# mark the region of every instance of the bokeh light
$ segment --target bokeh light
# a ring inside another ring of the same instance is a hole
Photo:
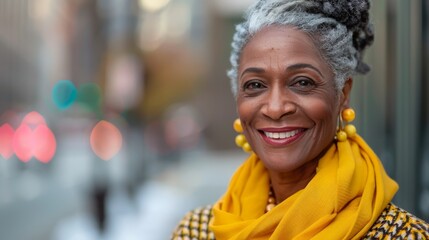
[[[3,158],[8,159],[13,155],[13,146],[12,144],[15,131],[10,125],[10,124],[5,123],[7,124],[3,124],[0,128],[0,154]]]
[[[21,124],[15,132],[13,140],[13,149],[17,157],[23,162],[27,162],[32,158],[33,154],[33,150],[32,150],[35,143],[33,137],[32,131],[30,127],[26,124]]]
[[[101,108],[101,90],[100,88],[97,84],[93,83],[85,83],[81,85],[80,85],[78,89],[77,97],[77,101],[90,111],[96,112],[100,112]]]
[[[55,137],[53,133],[46,125],[42,124],[41,123],[34,131],[32,135],[33,141],[34,141],[33,150],[33,154],[35,158],[41,162],[46,163],[48,163],[52,159],[55,154],[56,150],[56,141]]]
[[[54,103],[59,109],[64,110],[72,106],[75,101],[77,97],[77,90],[73,83],[71,81],[67,80],[59,80],[54,86],[52,90],[52,98]]]
[[[42,115],[34,111],[27,114],[23,119],[20,125],[13,134],[12,147],[14,153],[22,162],[26,162],[30,161],[32,157],[34,157],[41,162],[48,163],[52,159],[55,154],[56,150],[56,141],[55,137],[53,133],[46,124],[46,122]]]
[[[104,160],[108,160],[114,157],[120,150],[122,146],[122,136],[118,128],[111,123],[105,120],[101,120],[96,124],[91,133],[90,138],[90,143],[93,150],[95,154],[99,157]]]
[[[35,111],[31,111],[33,112],[28,113],[23,119],[21,123],[22,124],[26,124],[33,128],[33,129],[37,126],[41,124],[46,124],[46,122],[43,116],[39,113]]]

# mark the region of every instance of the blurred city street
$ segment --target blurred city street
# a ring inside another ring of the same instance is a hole
[[[176,163],[168,165],[155,177],[139,188],[134,198],[130,198],[123,192],[114,192],[108,197],[106,231],[102,234],[98,233],[89,215],[84,212],[80,213],[73,217],[64,219],[55,230],[52,240],[73,240],[77,239],[94,240],[126,240],[143,239],[158,240],[169,239],[171,232],[186,212],[194,208],[214,203],[223,193],[231,176],[237,167],[246,157],[245,153],[237,151],[229,152],[195,152],[183,155],[181,159]]]
[[[139,239],[158,240],[169,239],[174,228],[187,211],[197,207],[214,203],[223,193],[231,176],[237,167],[248,155],[238,150],[221,152],[194,151],[182,155],[181,159],[173,163],[165,164],[156,176],[152,177],[138,188],[132,196],[121,189],[112,190],[106,197],[106,212],[105,227],[103,233],[99,229],[93,213],[85,207],[85,202],[82,193],[51,188],[52,194],[39,201],[32,201],[31,205],[25,206],[17,204],[12,205],[22,209],[7,208],[7,213],[0,209],[2,214],[6,214],[10,217],[7,222],[2,222],[0,226],[1,239],[25,240],[29,239],[36,240],[40,239],[63,240],[130,240]],[[56,224],[49,226],[52,219],[57,219]],[[29,237],[28,233],[34,234]],[[23,232],[21,228],[27,229]],[[33,207],[37,207],[37,212]]]

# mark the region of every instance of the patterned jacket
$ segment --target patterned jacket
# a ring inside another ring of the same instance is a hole
[[[381,239],[385,240],[396,239],[403,239],[412,240],[416,239],[429,240],[429,226],[427,223],[406,211],[390,203],[384,210],[378,219],[366,235],[361,239]],[[209,221],[213,217],[210,205],[205,207],[196,209],[188,213],[182,220],[173,233],[172,240],[215,240],[215,235],[208,229]]]

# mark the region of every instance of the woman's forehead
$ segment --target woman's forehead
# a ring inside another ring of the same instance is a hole
[[[266,64],[266,61],[273,61],[282,62],[285,64],[307,63],[323,69],[327,68],[329,69],[328,65],[321,55],[319,50],[309,35],[304,32],[291,27],[283,27],[274,26],[270,27],[266,27],[253,36],[253,37],[246,45],[243,50],[240,63],[240,69],[243,65],[254,64]]]

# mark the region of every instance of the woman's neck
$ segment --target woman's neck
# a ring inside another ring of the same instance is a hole
[[[302,189],[306,187],[307,185],[315,175],[318,164],[318,160],[312,161],[297,169],[291,172],[285,173],[280,173],[268,170],[270,177],[272,189],[273,189],[275,198],[277,203],[279,203],[291,196],[295,193]]]

